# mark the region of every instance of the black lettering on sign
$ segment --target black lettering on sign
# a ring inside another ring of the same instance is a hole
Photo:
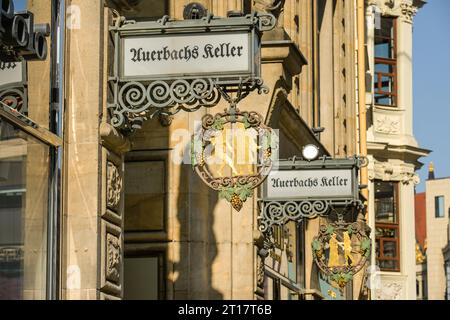
[[[200,56],[200,50],[199,46],[195,45],[193,46],[186,46],[180,49],[171,49],[167,46],[157,50],[145,50],[142,48],[131,48],[130,50],[132,62],[154,62],[163,60],[168,61],[183,61],[187,62],[191,60],[197,60]],[[202,49],[201,57],[204,59],[229,58],[240,57],[243,55],[244,46],[235,46],[229,42],[219,44],[216,46],[212,44],[206,44]]]
[[[4,62],[0,61],[0,70],[13,69],[15,69],[17,65],[15,62]]]

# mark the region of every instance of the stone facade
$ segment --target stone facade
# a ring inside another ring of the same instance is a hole
[[[162,299],[271,299],[274,286],[280,286],[280,299],[328,299],[321,290],[318,270],[313,261],[310,245],[319,228],[320,219],[304,221],[301,229],[290,224],[279,230],[277,246],[265,260],[261,259],[258,228],[258,192],[246,202],[239,213],[204,184],[188,164],[177,164],[175,150],[189,153],[189,140],[181,140],[177,135],[182,129],[191,132],[204,114],[222,112],[228,105],[224,100],[211,109],[202,108],[193,113],[181,112],[172,117],[146,120],[140,130],[126,134],[113,128],[107,105],[112,93],[109,82],[114,61],[114,48],[109,29],[121,15],[133,19],[157,19],[166,14],[177,20],[183,20],[183,10],[188,0],[149,1],[101,0],[92,1],[70,0],[66,2],[79,16],[75,27],[66,29],[66,97],[64,148],[63,214],[61,236],[61,299],[97,299],[112,300],[125,298],[127,282],[124,269],[133,258],[147,259],[154,269],[152,294]],[[253,9],[273,13],[278,19],[275,29],[264,34],[262,40],[262,78],[271,91],[266,95],[251,94],[239,104],[239,110],[260,112],[264,117],[265,123],[280,132],[280,158],[285,159],[301,155],[303,146],[311,142],[319,146],[321,156],[344,158],[358,154],[357,74],[356,1],[308,1],[286,0],[274,1],[198,0],[214,16],[226,17],[229,10],[249,13]],[[415,294],[415,281],[413,195],[418,180],[415,170],[421,166],[417,159],[428,153],[418,147],[412,132],[412,63],[406,56],[399,59],[399,106],[395,109],[376,106],[368,92],[369,125],[368,131],[370,180],[400,181],[401,221],[401,273],[381,275],[385,290],[371,292],[374,299],[411,299]],[[373,18],[375,4],[382,13],[399,17],[400,50],[412,54],[412,18],[422,1],[372,1],[367,11],[369,59],[373,57]],[[30,68],[30,94],[43,97],[29,108],[33,118],[49,118],[37,108],[49,105],[35,84],[46,80],[45,64]],[[343,299],[358,298],[363,286],[361,276],[354,283],[354,289],[345,291]],[[373,181],[369,185],[369,221],[373,229],[374,212]],[[46,11],[33,2],[35,12]]]
[[[387,181],[398,182],[398,203],[400,230],[400,245],[398,249],[400,253],[400,272],[381,272],[381,282],[389,283],[386,288],[387,293],[380,293],[378,289],[372,289],[372,298],[377,299],[416,299],[416,278],[414,208],[414,193],[415,187],[419,182],[418,175],[414,172],[422,166],[418,159],[427,155],[429,151],[419,148],[413,135],[412,69],[412,28],[413,18],[418,9],[424,5],[424,1],[394,0],[390,1],[376,0],[368,0],[367,5],[367,43],[369,62],[368,76],[372,80],[372,86],[368,88],[366,102],[368,110],[368,152],[370,161],[369,168],[369,220],[371,228],[375,231],[375,181]],[[397,77],[396,82],[397,94],[396,107],[388,107],[377,104],[375,98],[375,34],[376,22],[380,16],[396,17],[396,36]],[[376,265],[375,241],[373,245],[372,264]],[[371,239],[375,239],[374,232]]]
[[[449,242],[448,234],[450,199],[450,178],[445,178],[441,179],[432,179],[426,181],[426,212],[427,234],[426,263],[427,275],[426,274],[428,299],[433,300],[443,300],[447,299],[447,294],[445,262],[445,252],[444,250]],[[444,217],[436,217],[435,197],[444,197]]]

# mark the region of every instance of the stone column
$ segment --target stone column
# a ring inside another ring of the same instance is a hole
[[[103,109],[104,79],[103,53],[105,32],[104,27],[104,10],[103,1],[70,0],[66,5],[76,7],[81,16],[79,28],[67,28],[66,33],[66,104],[64,144],[64,177],[63,198],[64,206],[63,213],[62,248],[61,252],[62,262],[62,299],[98,299],[100,258],[101,247],[108,239],[116,245],[117,240],[110,238],[105,238],[104,225],[100,219],[103,179],[106,170],[103,163],[104,154],[100,145],[99,127]],[[116,231],[110,233],[117,235]]]
[[[413,181],[405,180],[400,183],[399,191],[400,195],[400,242],[401,268],[402,272],[405,276],[405,290],[404,288],[405,295],[404,299],[411,300],[416,300],[416,270],[415,247],[416,240],[415,235],[414,200],[414,185]]]
[[[404,14],[398,18],[397,27],[397,60],[398,65],[397,74],[398,96],[398,107],[404,110],[404,129],[403,134],[405,135],[409,145],[417,145],[413,137],[413,69],[412,24],[412,17],[406,14]]]

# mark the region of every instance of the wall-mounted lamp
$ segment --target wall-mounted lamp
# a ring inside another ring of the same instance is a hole
[[[312,144],[307,144],[309,145],[304,146],[302,152],[303,158],[306,160],[310,161],[314,160],[318,157],[319,153],[319,148],[316,146]]]

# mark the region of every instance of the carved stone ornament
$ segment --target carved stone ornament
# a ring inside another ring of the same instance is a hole
[[[401,12],[403,17],[406,22],[412,23],[413,21],[414,16],[417,14],[417,8],[411,4],[406,2],[404,2],[400,4]]]
[[[403,286],[401,282],[387,282],[382,283],[381,288],[377,288],[375,291],[375,296],[377,300],[401,300],[402,296]]]
[[[412,183],[417,186],[420,182],[420,178],[415,172],[405,171],[410,169],[405,169],[405,167],[400,166],[396,166],[391,163],[385,162],[381,162],[375,161],[372,169],[369,170],[369,180],[372,181],[376,179],[386,181],[396,181],[400,182],[405,185],[408,185]]]
[[[121,199],[122,187],[123,181],[121,175],[117,166],[111,162],[107,161],[107,205],[109,208],[116,209],[119,204]]]
[[[254,0],[253,3],[254,8],[256,11],[260,11],[269,13],[274,14],[274,15],[277,19],[279,14],[282,11],[284,6],[285,0]]]
[[[414,17],[417,13],[418,9],[414,4],[413,0],[368,0],[366,5],[370,6],[374,5],[379,9],[381,14],[385,16],[396,16],[400,18],[407,23],[412,23]]]
[[[417,174],[413,173],[402,173],[402,178],[401,180],[404,185],[408,185],[412,183],[415,185],[418,185],[420,182],[420,178]]]
[[[106,253],[106,279],[110,281],[115,283],[119,283],[120,279],[121,269],[121,248],[120,239],[111,233],[107,233],[106,244],[107,248]]]
[[[260,288],[264,288],[265,274],[265,259],[262,257],[258,255],[257,258],[257,286]]]
[[[314,260],[320,270],[329,280],[335,286],[343,289],[348,282],[352,280],[354,275],[362,269],[370,257],[371,251],[370,229],[365,222],[359,221],[352,223],[346,223],[342,221],[325,224],[320,226],[319,234],[312,240],[312,250]]]
[[[376,120],[376,122],[375,131],[379,133],[390,134],[398,134],[400,131],[400,123],[397,119],[386,116]]]

